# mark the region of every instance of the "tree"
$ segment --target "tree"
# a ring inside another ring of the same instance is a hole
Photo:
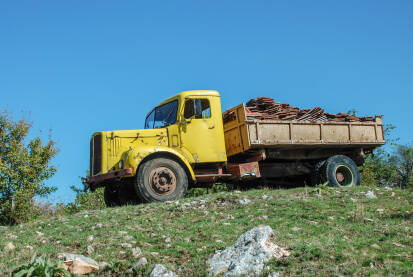
[[[361,174],[361,181],[362,185],[373,186],[396,186],[398,178],[397,175],[397,171],[395,165],[392,161],[392,156],[383,146],[374,150],[373,154],[369,154],[366,158],[364,165],[360,168]],[[384,126],[384,136],[386,140],[386,144],[393,147],[397,146],[398,139],[391,138],[391,133],[395,128],[395,126],[388,124]]]
[[[45,145],[40,137],[28,138],[29,131],[32,124],[23,119],[16,121],[5,111],[0,111],[0,224],[13,224],[22,222],[28,220],[36,214],[33,202],[35,196],[44,197],[57,189],[44,183],[44,182],[55,174],[56,168],[50,165],[51,159],[56,155],[57,151],[54,140],[49,139]]]
[[[391,164],[393,164],[396,169],[398,177],[398,186],[406,188],[407,187],[412,186],[413,182],[413,147],[408,145],[399,145],[395,151],[394,155],[390,159]]]

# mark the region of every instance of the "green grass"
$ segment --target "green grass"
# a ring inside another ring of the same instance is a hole
[[[378,199],[367,199],[363,193],[370,189],[361,187],[344,189],[326,188],[321,187],[283,190],[252,190],[241,192],[224,192],[186,199],[170,203],[156,203],[84,212],[69,216],[16,226],[0,231],[0,270],[5,276],[13,267],[30,260],[34,252],[49,255],[53,260],[60,251],[86,255],[99,262],[104,261],[109,263],[109,267],[94,274],[100,276],[125,272],[137,261],[130,248],[122,248],[121,243],[127,242],[141,248],[149,263],[138,274],[146,277],[155,263],[162,263],[181,276],[206,276],[208,272],[205,261],[217,250],[233,244],[241,234],[258,225],[269,225],[274,229],[276,245],[290,249],[291,255],[288,259],[270,261],[264,275],[273,270],[282,272],[286,275],[316,275],[320,276],[343,275],[408,275],[413,273],[413,233],[412,229],[413,199],[411,190],[397,190],[373,189]],[[17,247],[10,251],[2,250],[9,241]],[[237,200],[247,198],[252,201],[246,205],[239,204]],[[95,251],[88,255],[87,245],[92,245]],[[88,235],[94,235],[93,242],[88,242]],[[33,246],[33,250],[27,249],[27,245]],[[40,237],[35,231],[44,233]],[[168,237],[171,241],[165,242]]]

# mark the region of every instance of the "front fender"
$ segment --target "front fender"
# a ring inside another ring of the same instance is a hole
[[[141,162],[146,158],[154,154],[161,153],[166,153],[175,157],[183,163],[186,167],[191,176],[192,180],[196,180],[194,171],[193,170],[188,159],[184,155],[177,151],[168,147],[162,146],[140,146],[139,149],[131,149],[127,152],[125,156],[126,156],[124,168],[133,168],[133,175],[135,175],[138,168]]]

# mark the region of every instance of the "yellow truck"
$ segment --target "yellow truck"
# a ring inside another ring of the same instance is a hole
[[[382,118],[377,117],[371,122],[308,122],[273,120],[252,120],[247,118],[244,103],[223,113],[232,113],[224,122],[221,109],[220,94],[216,91],[204,90],[195,90],[182,92],[162,102],[147,114],[144,129],[95,132],[90,141],[90,176],[84,179],[85,188],[93,191],[99,187],[105,187],[105,202],[109,207],[128,203],[176,200],[184,196],[189,187],[205,186],[219,180],[229,183],[237,183],[245,181],[284,182],[298,182],[302,179],[308,183],[327,183],[332,186],[354,186],[360,184],[360,175],[357,167],[363,164],[365,155],[384,143]]]

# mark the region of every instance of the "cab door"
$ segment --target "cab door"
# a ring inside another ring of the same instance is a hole
[[[180,137],[183,147],[191,153],[196,163],[215,162],[219,162],[226,161],[226,157],[221,108],[219,96],[195,96],[191,97],[186,97],[185,100],[180,122]]]

